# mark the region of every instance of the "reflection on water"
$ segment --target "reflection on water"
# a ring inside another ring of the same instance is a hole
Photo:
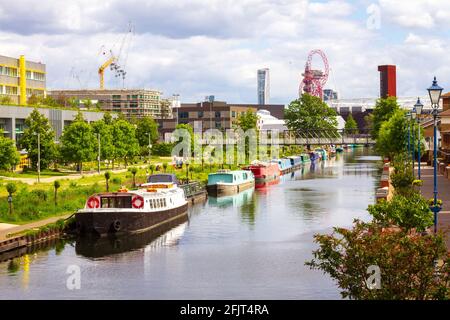
[[[359,148],[349,152],[345,152],[329,160],[305,165],[298,171],[281,177],[278,184],[248,190],[232,196],[208,199],[204,204],[195,205],[189,209],[189,221],[182,221],[144,233],[122,238],[81,239],[53,242],[33,249],[25,248],[16,255],[0,256],[0,298],[19,299],[125,298],[156,299],[340,299],[339,291],[328,277],[304,266],[304,262],[311,259],[311,251],[317,247],[313,242],[313,234],[329,232],[333,226],[350,226],[354,218],[368,220],[367,206],[375,201],[375,190],[379,181],[378,159],[368,149]],[[66,290],[67,268],[70,264],[80,266],[82,273],[81,290]]]

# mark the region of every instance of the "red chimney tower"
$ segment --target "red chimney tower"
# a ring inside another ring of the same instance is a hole
[[[390,96],[396,97],[396,66],[394,65],[381,65],[383,66],[378,66],[378,70],[380,73],[380,97],[382,98],[386,98]]]

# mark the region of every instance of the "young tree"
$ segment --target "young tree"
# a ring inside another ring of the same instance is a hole
[[[376,223],[364,223],[360,221],[356,221],[352,230],[335,227],[333,235],[316,235],[315,240],[319,245],[319,249],[313,252],[314,259],[305,264],[312,268],[321,270],[337,281],[338,285],[341,289],[341,294],[344,298],[357,299],[396,299],[409,300],[450,299],[450,259],[447,255],[446,245],[441,235],[422,235],[415,233],[411,234],[403,230],[387,229]],[[377,268],[379,272],[379,285],[376,289],[372,286],[378,283],[371,281],[370,276]],[[442,259],[442,263],[436,264],[438,259]]]
[[[109,192],[109,181],[111,177],[111,173],[110,171],[106,171],[104,174],[105,179],[106,183],[106,191]]]
[[[397,102],[396,97],[389,97],[385,99],[377,99],[376,105],[372,114],[372,135],[374,139],[377,139],[380,130],[383,123],[391,118],[400,108]]]
[[[75,119],[70,125],[65,127],[61,139],[61,153],[63,158],[67,161],[77,163],[80,172],[82,172],[82,163],[86,161],[91,161],[95,159],[96,153],[97,140],[90,125],[84,121],[82,114],[80,112]]]
[[[256,113],[252,112],[251,110],[247,110],[245,113],[241,114],[238,118],[237,124],[239,128],[241,128],[244,132],[250,129],[256,129],[257,127],[257,121],[258,119]]]
[[[38,134],[39,132],[40,148],[40,166],[41,170],[47,168],[51,162],[53,162],[57,155],[57,151],[54,140],[55,136],[54,131],[47,118],[36,109],[35,108],[25,120],[25,130],[19,142],[20,145],[27,150],[28,156],[31,160],[32,166],[35,170],[37,168],[38,154]]]
[[[136,138],[135,130],[134,126],[125,120],[119,119],[113,122],[113,128],[112,133],[114,150],[113,161],[116,159],[123,159],[126,167],[128,164],[128,159],[132,158],[139,153],[139,144]]]
[[[148,147],[149,143],[149,135],[151,144],[155,144],[158,140],[159,136],[158,131],[158,125],[153,118],[147,116],[142,118],[137,121],[136,134],[139,144],[142,147]]]
[[[153,164],[152,163],[149,167],[151,173],[152,175],[155,170],[155,165]]]
[[[384,156],[390,157],[390,159],[394,159],[396,155],[402,154],[407,151],[407,134],[408,130],[407,121],[405,118],[405,112],[402,110],[397,110],[390,118],[389,120],[382,123],[377,136],[376,144],[376,148],[379,153]]]
[[[162,166],[163,166],[163,169],[165,173],[167,171],[168,163],[167,162],[164,162]]]
[[[358,127],[357,123],[354,119],[352,115],[353,114],[349,114],[349,115],[347,118],[345,125],[345,130],[347,133],[356,134],[358,133]]]
[[[17,187],[15,183],[11,182],[10,182],[6,184],[6,188],[8,193],[9,198],[8,196],[9,210],[10,214],[12,214],[12,198],[13,194],[17,191]]]
[[[305,130],[328,130],[332,131],[336,129],[338,124],[336,112],[319,98],[308,94],[303,94],[300,98],[291,102],[285,111],[285,117],[288,128],[296,131]]]
[[[136,175],[138,171],[138,168],[136,167],[132,167],[127,171],[131,172],[131,173],[133,177],[133,188],[137,187],[136,186]]]
[[[54,198],[55,206],[57,206],[57,194],[58,190],[60,187],[60,182],[57,180],[55,180],[53,186],[54,184]]]
[[[13,140],[8,138],[4,137],[2,130],[0,128],[0,170],[12,170],[20,161],[20,157],[15,144]]]

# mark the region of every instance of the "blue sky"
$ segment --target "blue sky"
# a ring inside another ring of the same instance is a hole
[[[216,99],[237,103],[256,103],[256,69],[264,67],[270,68],[271,86],[271,102],[284,104],[296,98],[307,54],[311,49],[322,49],[328,57],[331,73],[326,87],[338,90],[342,98],[376,97],[379,91],[377,64],[397,64],[398,94],[402,96],[424,95],[435,74],[443,88],[450,88],[450,57],[449,53],[450,19],[450,3],[437,0],[413,0],[409,2],[388,0],[331,1],[283,0],[188,0],[184,1],[138,0],[123,1],[115,0],[44,1],[24,0],[14,1],[0,0],[0,54],[11,56],[25,55],[29,59],[47,63],[49,89],[98,87],[97,68],[106,58],[100,53],[102,48],[117,53],[130,20],[136,28],[128,50],[122,50],[121,61],[127,72],[126,87],[160,89],[166,97],[178,92],[183,102],[199,101],[206,95],[214,94]],[[106,86],[119,89],[123,85],[107,69]],[[313,64],[320,67],[320,60],[313,59]]]

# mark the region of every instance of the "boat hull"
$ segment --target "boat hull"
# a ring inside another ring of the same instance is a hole
[[[186,203],[181,206],[165,210],[155,212],[111,211],[102,211],[80,212],[75,215],[75,217],[78,233],[82,234],[91,233],[97,234],[103,236],[110,234],[115,234],[119,235],[124,234],[129,234],[143,232],[180,218],[187,215],[188,203]]]
[[[236,194],[243,191],[251,188],[255,186],[255,181],[250,181],[235,185],[227,184],[221,184],[219,183],[211,185],[207,185],[207,190],[209,195],[216,197],[231,195]]]

